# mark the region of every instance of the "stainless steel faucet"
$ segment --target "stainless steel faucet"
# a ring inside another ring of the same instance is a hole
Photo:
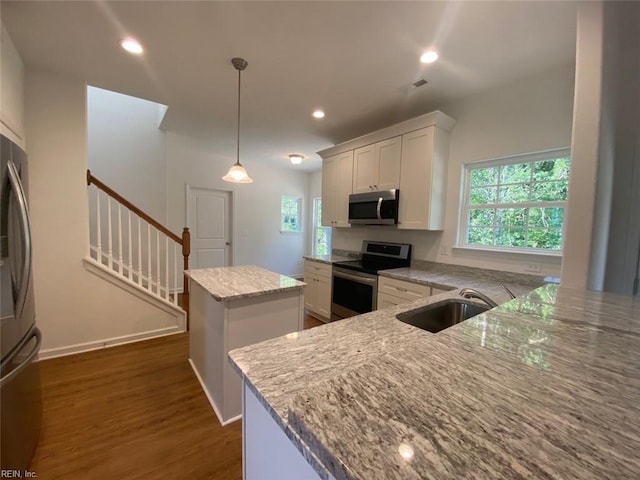
[[[483,301],[492,308],[499,306],[497,303],[486,295],[479,291],[475,289],[471,288],[464,288],[460,291],[460,295],[465,298],[474,298],[479,299]],[[509,295],[511,299],[516,298],[515,294],[504,284],[500,284]]]
[[[475,289],[471,288],[463,288],[460,292],[461,296],[468,299],[473,298],[479,299],[485,302],[489,307],[493,308],[498,306],[498,304],[490,298],[481,292]]]

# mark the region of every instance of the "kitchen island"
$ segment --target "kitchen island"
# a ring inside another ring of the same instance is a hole
[[[520,478],[591,479],[636,479],[640,472],[640,322],[640,303],[627,297],[568,289],[548,284],[510,301],[495,288],[490,296],[503,305],[434,335],[396,320],[396,315],[459,295],[455,291],[347,319],[301,333],[295,338],[280,338],[233,351],[229,357],[244,378],[246,405],[263,425],[270,420],[272,442],[287,442],[291,449],[281,456],[254,455],[250,417],[247,422],[245,479],[259,478],[259,470],[276,469],[277,478],[370,479],[509,479]],[[299,468],[303,475],[289,477],[290,468]],[[267,435],[258,436],[264,446]]]
[[[301,330],[303,326],[303,282],[254,266],[228,267],[190,270],[185,273],[190,279],[190,345],[189,360],[220,422],[224,425],[240,418],[242,405],[241,379],[228,363],[227,355],[230,350]]]

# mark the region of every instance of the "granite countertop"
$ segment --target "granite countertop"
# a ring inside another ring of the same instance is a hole
[[[186,270],[185,274],[205,289],[218,301],[225,301],[277,293],[304,287],[306,284],[289,277],[255,266],[232,266],[226,267]]]
[[[323,479],[330,474],[339,479],[435,479],[484,478],[636,479],[640,471],[640,424],[640,303],[628,297],[572,290],[549,284],[435,335],[397,321],[396,314],[458,295],[450,292],[231,351],[232,362],[279,425]],[[495,289],[497,303],[509,300]]]
[[[307,260],[315,261],[328,264],[332,264],[337,262],[353,260],[355,258],[353,257],[342,255],[331,254],[327,255],[304,255],[303,258]]]

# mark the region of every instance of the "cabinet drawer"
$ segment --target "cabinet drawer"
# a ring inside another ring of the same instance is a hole
[[[305,277],[309,274],[318,276],[323,277],[331,277],[332,270],[331,265],[313,261],[305,260],[304,269]]]
[[[377,301],[377,310],[383,309],[389,307],[402,304],[407,303],[411,300],[404,299],[397,296],[392,295],[382,292],[378,292]]]
[[[402,298],[403,300],[411,301],[422,298],[429,297],[431,293],[431,287],[428,286],[381,276],[378,280],[378,292]]]

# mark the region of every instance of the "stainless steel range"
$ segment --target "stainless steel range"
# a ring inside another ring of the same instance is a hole
[[[405,244],[369,241],[364,240],[362,244],[361,252],[362,256],[361,260],[339,262],[333,263],[332,293],[331,320],[337,320],[369,312],[375,310],[377,306],[377,287],[378,271],[383,270],[410,266],[411,256],[411,244]]]

